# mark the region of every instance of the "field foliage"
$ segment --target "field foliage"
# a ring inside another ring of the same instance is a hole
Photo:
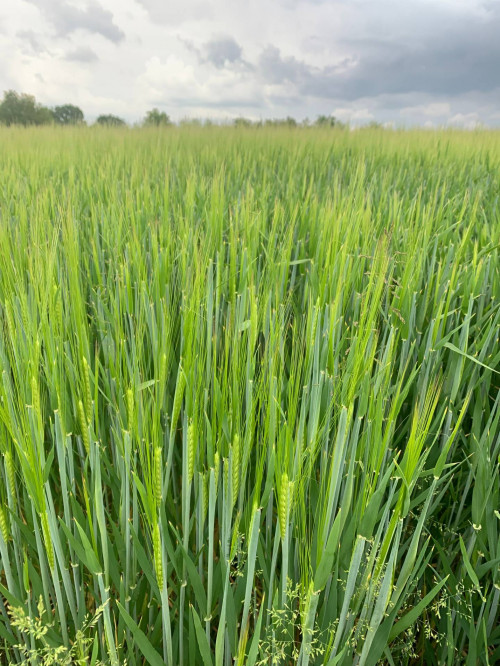
[[[499,499],[500,409],[500,135],[493,132],[403,132],[376,130],[196,129],[137,130],[83,129],[0,130],[0,661],[13,664],[256,665],[500,664],[500,503]]]

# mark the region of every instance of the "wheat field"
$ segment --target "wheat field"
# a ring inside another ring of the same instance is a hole
[[[500,342],[500,133],[488,132],[213,128],[154,129],[0,129],[0,663],[13,664],[108,664],[190,666],[485,664],[500,664]]]

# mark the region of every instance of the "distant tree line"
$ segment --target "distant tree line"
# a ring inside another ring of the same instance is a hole
[[[18,92],[11,90],[4,92],[3,99],[0,103],[0,125],[12,126],[13,125],[27,126],[50,125],[86,125],[84,114],[79,107],[69,103],[51,108],[38,103],[33,95]],[[283,119],[269,119],[254,121],[240,116],[229,123],[238,128],[279,127],[293,128],[300,127],[342,128],[347,126],[332,115],[319,115],[313,123],[306,119],[299,123],[295,118],[289,116]],[[154,108],[147,112],[141,124],[146,127],[166,127],[173,124],[167,113]],[[97,117],[95,124],[111,127],[121,127],[127,124],[125,120],[113,114],[104,114]],[[198,119],[187,119],[180,121],[180,125],[201,126],[208,126],[214,124],[208,120],[203,123]]]
[[[307,118],[300,122],[290,116],[285,118],[267,119],[255,121],[245,118],[237,118],[231,123],[236,127],[284,127],[293,129],[300,127],[345,128],[346,124],[333,116],[319,115],[313,123]]]
[[[82,125],[86,124],[83,111],[79,107],[72,104],[66,104],[50,108],[38,103],[33,95],[10,90],[4,92],[3,99],[0,103],[0,124],[8,126],[16,125],[25,126],[34,126],[54,124],[59,125]],[[106,125],[126,125],[124,120],[110,114],[97,117],[96,123]]]
[[[79,107],[72,104],[66,104],[52,108],[39,104],[33,95],[10,90],[4,92],[3,99],[0,103],[0,125],[36,126],[53,124],[58,125],[85,125],[86,123],[83,111]],[[154,108],[147,112],[142,124],[149,127],[163,127],[172,124],[168,115],[164,111]],[[115,127],[126,126],[125,120],[113,114],[101,114],[97,118],[94,124]]]
[[[38,104],[33,96],[9,90],[5,92],[3,100],[0,104],[0,122],[8,126],[13,125],[41,125],[50,123],[54,121],[53,112],[48,108]]]

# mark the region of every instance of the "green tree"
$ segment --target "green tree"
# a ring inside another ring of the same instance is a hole
[[[233,123],[235,127],[240,128],[244,127],[247,128],[252,126],[252,121],[246,118],[242,117],[239,117],[234,119]]]
[[[319,127],[344,127],[343,123],[336,118],[332,115],[327,116],[325,115],[319,115],[316,120],[314,124]]]
[[[160,111],[156,108],[154,108],[147,112],[143,124],[146,126],[157,126],[155,127],[171,125],[171,121],[167,113]]]
[[[57,124],[68,125],[84,124],[84,114],[80,108],[71,104],[66,104],[61,106],[56,106],[53,111],[54,120]]]
[[[54,120],[52,110],[37,103],[34,96],[10,90],[4,92],[4,96],[0,106],[0,124],[11,125],[20,125],[24,126],[50,124]]]
[[[294,128],[298,126],[296,119],[290,116],[284,118],[266,119],[263,124],[268,127],[283,127]]]
[[[108,126],[114,126],[116,127],[121,126],[125,126],[126,122],[121,118],[112,114],[105,114],[99,116],[96,121],[96,124]]]

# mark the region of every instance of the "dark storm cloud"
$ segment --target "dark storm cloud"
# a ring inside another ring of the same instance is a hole
[[[259,70],[266,81],[273,84],[292,83],[299,83],[310,78],[315,76],[315,69],[292,56],[283,57],[277,47],[269,45],[261,54],[259,58]]]
[[[65,60],[83,63],[89,63],[98,61],[99,59],[95,52],[91,49],[87,47],[79,47],[65,54]]]
[[[229,37],[227,38],[215,39],[208,42],[205,45],[206,61],[212,63],[215,67],[220,68],[224,67],[228,63],[233,63],[241,60],[242,56],[242,48],[233,38]]]
[[[254,69],[251,65],[242,58],[242,48],[234,38],[230,37],[226,37],[214,38],[199,46],[189,39],[178,37],[179,41],[191,52],[195,55],[201,64],[209,64],[218,69],[222,69],[227,66],[236,65],[242,65],[247,69]]]
[[[473,91],[488,92],[500,87],[500,11],[485,20],[478,18],[454,25],[453,29],[442,31],[439,39],[432,35],[416,40],[414,45],[379,41],[375,40],[358,42],[346,40],[342,46],[353,55],[339,64],[314,67],[294,57],[284,57],[276,47],[270,46],[263,51],[259,59],[259,71],[266,82],[273,84],[295,84],[298,94],[333,99],[354,100],[361,97],[374,97],[384,94],[401,94],[414,92],[455,96]]]
[[[45,17],[55,28],[60,36],[65,36],[79,29],[100,35],[113,42],[117,43],[123,39],[125,35],[114,22],[112,13],[105,9],[96,2],[89,3],[84,10],[73,6],[64,1],[54,0],[26,0],[36,6]]]
[[[472,22],[462,28],[449,33],[443,32],[441,40],[428,39],[419,47],[395,47],[391,55],[385,51],[382,58],[376,51],[372,57],[368,54],[361,56],[358,64],[342,82],[345,97],[349,99],[386,93],[394,94],[412,92],[419,92],[431,94],[459,95],[472,91],[488,92],[500,87],[500,13],[496,19],[482,25]],[[310,90],[317,90],[324,82],[333,93],[337,88],[336,81],[310,81]]]
[[[328,98],[334,98],[343,97],[343,81],[345,77],[344,70],[350,63],[350,59],[345,59],[339,64],[334,66],[316,67],[309,64],[292,56],[283,56],[278,48],[269,45],[260,55],[258,63],[258,69],[265,82],[273,85],[291,84],[295,85],[297,93]]]

